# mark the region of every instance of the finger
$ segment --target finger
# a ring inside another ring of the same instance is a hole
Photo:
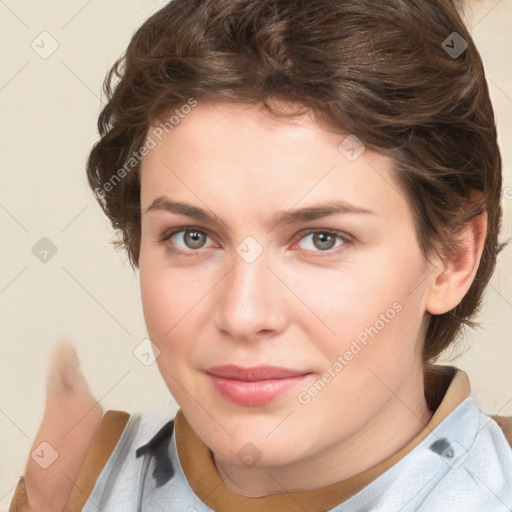
[[[35,512],[53,512],[62,510],[72,490],[94,435],[101,421],[103,410],[93,396],[82,372],[76,351],[69,341],[62,339],[53,346],[46,382],[46,402],[43,418],[32,447],[25,472],[25,479],[28,499]]]

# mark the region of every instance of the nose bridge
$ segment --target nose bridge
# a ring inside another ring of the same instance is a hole
[[[229,290],[228,297],[230,297],[236,308],[241,308],[247,310],[250,308],[255,313],[257,308],[262,308],[270,297],[264,297],[269,289],[269,274],[271,274],[268,268],[269,261],[268,252],[262,249],[258,251],[254,244],[249,241],[244,241],[238,246],[234,255],[232,263],[233,267],[229,281]]]
[[[234,337],[249,339],[262,330],[277,330],[282,328],[282,322],[286,316],[282,294],[282,284],[273,274],[268,267],[272,267],[267,252],[253,237],[248,237],[238,245],[233,253],[231,269],[225,277],[218,306],[219,327],[228,332]]]

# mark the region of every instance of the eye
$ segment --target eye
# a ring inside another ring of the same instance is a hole
[[[314,251],[315,252],[322,252],[330,254],[338,254],[347,249],[347,246],[351,241],[348,236],[335,231],[318,229],[316,230],[309,230],[305,232],[302,232],[302,236],[301,241],[307,241],[305,249]],[[340,239],[340,243],[336,245],[336,239]]]
[[[186,256],[193,256],[201,249],[205,247],[206,240],[210,237],[207,232],[201,229],[191,226],[187,226],[170,230],[163,233],[159,239],[159,243],[165,243],[167,248],[170,252],[182,254]],[[351,241],[349,236],[333,230],[318,229],[301,232],[301,239],[298,244],[304,241],[308,242],[302,249],[319,253],[327,253],[327,255],[338,254],[347,249]],[[336,239],[341,242],[336,245]]]
[[[204,247],[207,239],[209,235],[203,230],[193,227],[182,227],[164,233],[159,239],[159,242],[164,243],[171,240],[171,244],[167,244],[167,248],[172,252],[181,253],[188,255]],[[177,242],[181,242],[182,246]]]

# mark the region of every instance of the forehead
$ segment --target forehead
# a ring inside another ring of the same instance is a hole
[[[216,209],[224,210],[234,208],[249,215],[255,214],[256,204],[262,210],[276,210],[277,205],[284,208],[326,200],[343,200],[384,214],[389,210],[401,215],[409,208],[394,174],[392,159],[367,149],[351,134],[335,134],[320,127],[309,113],[295,119],[276,119],[260,107],[222,102],[199,103],[172,128],[156,122],[148,129],[148,140],[152,139],[154,146],[144,158],[141,168],[141,205],[144,212],[157,197],[168,196],[175,200],[192,200],[196,203],[213,201]]]

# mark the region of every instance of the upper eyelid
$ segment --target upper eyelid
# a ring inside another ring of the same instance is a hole
[[[200,228],[195,226],[183,226],[181,227],[172,228],[163,231],[161,235],[160,234],[158,238],[161,240],[165,240],[179,233],[187,231],[191,231],[196,230],[207,234],[211,238],[213,239],[209,230],[204,228]]]

